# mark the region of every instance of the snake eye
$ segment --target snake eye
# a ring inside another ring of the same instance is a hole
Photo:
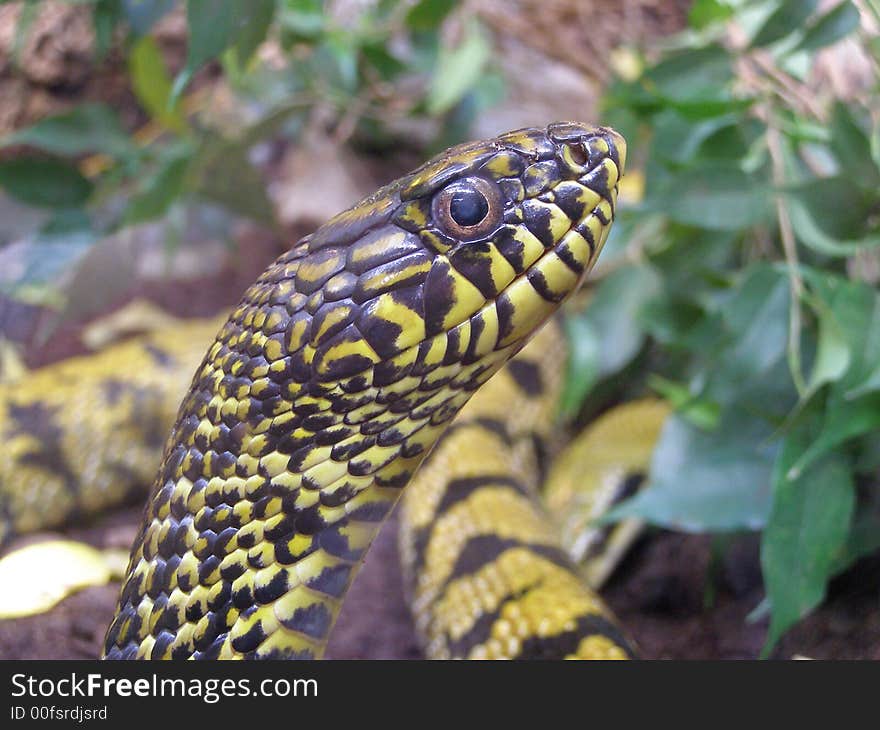
[[[447,234],[461,240],[474,240],[492,232],[502,220],[503,207],[500,192],[495,184],[483,178],[471,177],[452,182],[435,195],[432,206],[435,223]]]

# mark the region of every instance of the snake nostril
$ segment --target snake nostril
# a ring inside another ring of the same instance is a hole
[[[570,145],[569,149],[572,161],[581,166],[586,166],[589,160],[589,154],[583,144]]]

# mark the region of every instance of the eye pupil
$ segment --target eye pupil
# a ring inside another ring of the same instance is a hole
[[[452,219],[460,226],[469,227],[479,224],[486,216],[489,210],[489,203],[483,194],[476,190],[460,190],[453,194],[450,202],[449,213]]]
[[[499,186],[494,182],[478,175],[452,181],[435,195],[431,204],[432,219],[443,233],[462,242],[472,242],[494,232],[501,222],[504,211],[504,203]]]

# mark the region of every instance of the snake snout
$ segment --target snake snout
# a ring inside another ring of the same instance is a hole
[[[609,155],[616,164],[619,176],[622,177],[625,173],[627,149],[626,141],[622,135],[610,128],[603,128],[605,134],[604,137],[609,146]]]

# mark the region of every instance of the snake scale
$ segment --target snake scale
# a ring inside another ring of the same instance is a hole
[[[538,445],[549,436],[564,350],[556,325],[540,329],[582,282],[598,256],[612,223],[626,144],[612,129],[563,122],[451,148],[323,225],[276,260],[245,293],[199,365],[180,406],[146,507],[104,649],[106,658],[320,658],[343,598],[383,520],[402,495],[400,546],[407,590],[427,655],[439,658],[623,658],[634,654],[629,642],[570,561],[536,499],[542,459]],[[87,436],[79,445],[63,443],[65,430],[39,410],[67,408],[63,398],[6,406],[17,422],[18,464],[40,465],[54,458],[59,482],[15,502],[3,474],[1,520],[7,531],[29,530],[28,515],[54,494],[59,504],[47,518],[55,524],[71,514],[96,512],[126,492],[138,476],[119,466],[99,491],[65,482],[63,452],[92,457]],[[144,409],[154,391],[147,384],[109,386],[121,413]],[[156,371],[186,356],[154,343],[142,370]],[[108,355],[101,397],[118,372]],[[104,449],[109,459],[120,446],[115,440]],[[120,420],[117,436],[128,437]]]

